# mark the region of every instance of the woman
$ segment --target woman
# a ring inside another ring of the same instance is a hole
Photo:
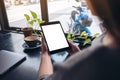
[[[50,57],[48,54],[47,48],[43,38],[42,47],[42,52],[40,69],[39,70],[38,75],[40,78],[40,80],[79,80],[120,80],[120,34],[120,0],[87,0],[87,3],[93,14],[98,16],[103,22],[103,25],[106,29],[107,30],[105,34],[101,37],[100,38],[100,45],[94,50],[90,48],[80,51],[78,47],[76,47],[73,43],[69,41],[70,44],[72,48],[70,52],[70,54],[73,54],[75,55],[73,55],[64,62],[59,64],[56,64],[53,69],[53,66],[51,63]],[[53,71],[54,68],[55,69],[54,72]],[[79,52],[77,53],[75,52]]]

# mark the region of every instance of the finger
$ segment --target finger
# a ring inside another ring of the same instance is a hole
[[[75,47],[76,46],[74,42],[70,40],[68,40],[68,44],[69,43],[71,47]]]
[[[42,51],[44,47],[44,42],[43,37],[42,35]]]
[[[78,50],[76,51],[80,51],[79,47],[76,45],[75,44],[73,41],[69,40],[68,41],[70,45],[72,50],[74,51]]]
[[[47,48],[44,37],[42,35],[42,48],[43,50],[47,50]]]

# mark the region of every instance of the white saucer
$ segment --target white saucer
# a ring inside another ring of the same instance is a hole
[[[41,43],[39,41],[35,47],[30,47],[25,43],[21,46],[25,49],[35,49],[41,47]]]

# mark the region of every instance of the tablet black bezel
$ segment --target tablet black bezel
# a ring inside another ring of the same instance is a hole
[[[69,46],[67,47],[66,47],[59,49],[51,51],[50,52],[49,47],[46,40],[46,38],[43,31],[42,26],[46,25],[59,24],[60,24],[62,30],[64,35],[65,36],[65,33],[61,24],[60,21],[55,21],[53,22],[49,22],[40,24],[42,32],[43,32],[43,35],[45,39],[46,44],[47,44],[48,50],[50,54],[54,54],[60,52],[70,50],[70,46],[67,39],[66,40]],[[67,37],[65,37],[65,38],[66,38]]]

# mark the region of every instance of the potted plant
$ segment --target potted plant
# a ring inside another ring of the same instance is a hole
[[[29,14],[24,14],[25,18],[27,22],[27,27],[22,29],[23,32],[26,38],[26,36],[29,36],[32,35],[33,32],[37,34],[37,32],[35,30],[33,30],[33,27],[34,27],[34,29],[38,29],[39,28],[39,26],[41,23],[44,23],[45,21],[40,20],[40,18],[38,17],[38,15],[36,14],[37,13],[31,10],[30,10],[30,15]],[[30,16],[31,15],[31,16]]]
[[[93,36],[89,36],[87,32],[85,31],[84,31],[79,35],[77,35],[68,33],[67,36],[68,39],[72,39],[73,41],[74,42],[79,44],[78,47],[79,45],[80,49],[83,49],[91,45],[91,43],[94,39],[100,35],[99,33],[94,34]]]
[[[28,27],[22,29],[22,31],[24,35],[24,37],[31,36],[33,32],[33,28],[28,26]]]

